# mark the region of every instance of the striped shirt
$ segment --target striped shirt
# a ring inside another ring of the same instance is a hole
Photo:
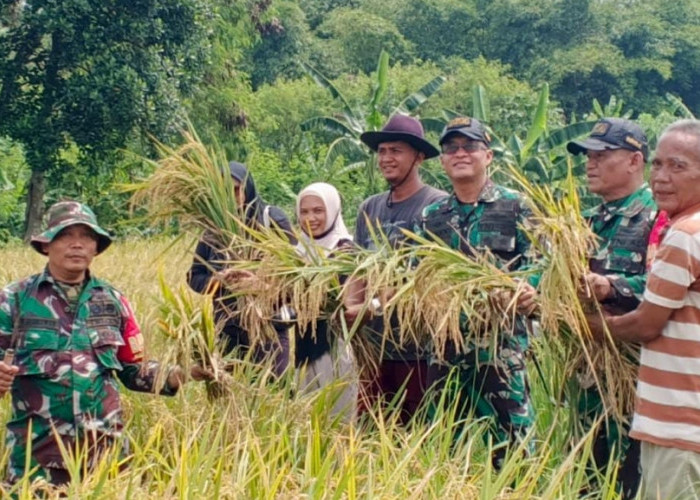
[[[674,220],[657,253],[649,275],[643,299],[655,305],[674,309],[660,336],[644,345],[641,353],[635,412],[631,437],[663,446],[700,452],[700,210]]]

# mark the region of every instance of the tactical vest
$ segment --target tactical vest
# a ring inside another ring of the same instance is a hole
[[[435,214],[431,214],[430,227],[425,227],[437,237],[449,245],[455,232],[460,236],[459,250],[469,256],[474,256],[474,250],[481,251],[487,249],[504,262],[513,261],[511,267],[517,267],[521,256],[517,253],[517,223],[520,213],[520,200],[499,198],[483,205],[484,209],[480,218],[474,219],[475,212],[466,216],[466,223],[461,227],[455,227],[451,223],[454,213],[451,206],[445,206]],[[475,250],[470,244],[470,234],[474,231],[478,232],[477,243]]]
[[[620,225],[609,242],[607,255],[603,258],[595,258],[595,255],[588,260],[592,272],[603,275],[617,274],[621,273],[635,275],[640,275],[646,273],[646,257],[649,235],[654,222],[649,218],[654,209],[650,207],[646,207],[637,214],[630,218],[627,226]],[[637,261],[631,258],[630,255],[638,255],[642,258]]]

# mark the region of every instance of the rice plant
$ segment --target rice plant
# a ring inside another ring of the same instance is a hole
[[[599,389],[606,409],[612,417],[623,421],[633,408],[636,374],[636,364],[630,355],[628,346],[616,341],[607,333],[603,342],[594,339],[587,320],[587,316],[601,314],[600,306],[585,287],[584,275],[589,271],[588,259],[597,245],[595,236],[582,216],[574,177],[569,173],[561,196],[556,197],[548,187],[531,183],[521,174],[515,170],[510,173],[530,200],[533,213],[531,226],[526,229],[534,247],[543,264],[539,281],[540,325],[544,336],[537,344],[547,346],[546,356],[558,356],[562,381],[575,376],[590,378]]]
[[[338,499],[384,498],[549,499],[576,498],[585,484],[585,466],[591,443],[588,435],[571,448],[562,445],[562,425],[568,417],[568,409],[550,402],[538,378],[533,376],[533,396],[537,406],[537,425],[531,437],[535,450],[531,456],[513,452],[500,471],[490,466],[491,448],[483,439],[488,425],[479,419],[455,422],[455,409],[447,403],[429,422],[416,422],[405,428],[383,411],[373,411],[357,425],[345,423],[332,416],[327,389],[308,394],[295,391],[290,377],[272,383],[266,367],[243,361],[234,365],[227,382],[231,389],[225,397],[210,399],[203,384],[189,383],[173,399],[125,391],[122,395],[129,449],[127,456],[107,455],[92,470],[61,488],[25,481],[14,486],[0,485],[0,496],[27,499],[42,495],[46,498],[144,499],[157,498],[293,498]],[[145,334],[149,357],[163,359],[174,340],[161,326],[170,313],[162,309],[164,286],[177,298],[191,259],[192,245],[186,241],[143,240],[118,242],[95,261],[94,273],[112,282],[131,299]],[[615,499],[611,472],[590,497]],[[209,307],[205,298],[193,297],[190,321],[195,328],[202,308]],[[3,262],[24,258],[25,249],[10,248],[2,251]],[[31,266],[19,265],[5,271],[8,282],[24,275]],[[552,383],[553,360],[545,360],[543,368],[545,381]],[[0,402],[0,421],[9,419],[9,398]],[[7,449],[0,457],[0,469],[7,465]],[[158,274],[160,268],[167,268],[159,285]],[[456,437],[457,427],[468,430]]]

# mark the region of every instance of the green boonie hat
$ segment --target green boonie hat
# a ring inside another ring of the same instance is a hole
[[[42,249],[42,244],[49,243],[64,229],[73,225],[82,224],[91,228],[98,236],[97,254],[101,253],[111,244],[112,240],[109,234],[97,224],[96,216],[88,206],[75,201],[63,201],[56,203],[49,208],[47,215],[47,227],[45,231],[32,237],[30,243],[35,250],[44,255],[47,255]]]

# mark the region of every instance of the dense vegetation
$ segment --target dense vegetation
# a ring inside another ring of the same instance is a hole
[[[139,228],[129,221],[124,197],[114,185],[148,173],[140,157],[153,155],[148,134],[172,142],[186,115],[206,141],[218,141],[232,158],[248,162],[268,200],[289,207],[294,192],[312,180],[333,180],[344,194],[350,221],[359,199],[383,186],[369,175],[372,160],[362,148],[346,147],[330,151],[341,134],[337,127],[309,126],[313,118],[330,117],[350,126],[350,139],[361,127],[376,128],[393,110],[402,109],[420,116],[433,132],[454,112],[484,117],[499,137],[528,137],[543,86],[550,85],[543,133],[602,114],[622,114],[640,118],[652,136],[675,114],[698,112],[700,100],[692,84],[700,77],[700,4],[684,0],[669,5],[653,0],[493,0],[298,0],[244,0],[232,3],[215,0],[151,0],[140,3],[140,11],[125,9],[121,2],[71,2],[8,2],[0,11],[0,135],[0,221],[0,241],[17,238],[36,224],[36,217],[25,226],[25,214],[40,214],[40,203],[73,196],[92,204],[106,224],[122,232]],[[440,182],[439,166],[427,164],[427,175]],[[45,183],[45,195],[33,189],[39,173]],[[382,50],[390,57],[384,72],[379,70]],[[418,93],[423,98],[406,106],[405,98]],[[441,75],[446,82],[430,86]]]

